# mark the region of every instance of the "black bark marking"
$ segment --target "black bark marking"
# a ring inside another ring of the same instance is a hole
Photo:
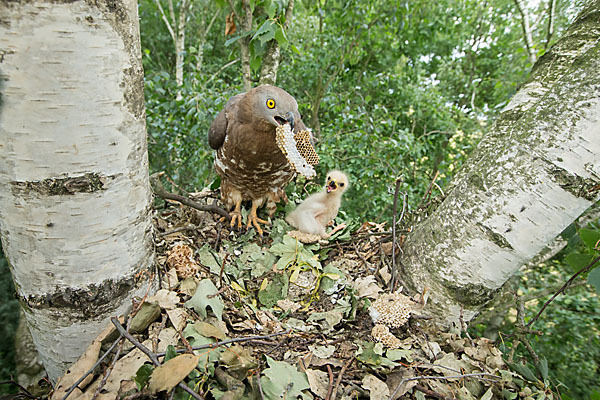
[[[138,274],[139,278],[134,275],[123,278],[119,281],[111,280],[106,280],[100,284],[92,284],[83,288],[76,288],[68,287],[58,288],[53,292],[42,295],[30,296],[25,297],[20,294],[16,296],[24,308],[31,309],[65,309],[75,311],[72,315],[79,315],[82,320],[92,319],[105,314],[111,311],[115,304],[118,306],[122,304],[124,299],[129,295],[134,287],[139,287],[144,284],[147,284],[147,278],[148,274]],[[113,300],[120,299],[115,303]]]
[[[72,195],[76,193],[92,193],[97,191],[104,190],[104,186],[110,179],[114,179],[114,176],[104,176],[94,173],[89,173],[84,175],[76,177],[50,178],[40,181],[31,181],[21,182],[15,181],[11,182],[13,194],[19,197],[30,192],[35,192],[46,196],[67,195]]]
[[[600,181],[589,178],[585,178],[570,173],[564,169],[556,166],[553,166],[549,173],[553,181],[566,191],[579,198],[583,198],[592,202],[596,201],[600,192]]]

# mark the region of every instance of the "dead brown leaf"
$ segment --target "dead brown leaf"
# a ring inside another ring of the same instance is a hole
[[[169,391],[175,387],[180,382],[187,377],[188,374],[195,368],[198,363],[200,356],[189,354],[184,354],[171,359],[162,365],[156,368],[152,373],[150,380],[149,389],[151,393],[156,393],[162,391]]]

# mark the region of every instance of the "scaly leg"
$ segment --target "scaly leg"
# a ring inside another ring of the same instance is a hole
[[[233,228],[237,220],[237,228],[240,229],[242,228],[242,222],[241,207],[242,199],[240,198],[236,201],[234,210],[230,212],[231,219],[230,223],[230,227]]]
[[[257,211],[258,207],[262,202],[262,200],[258,199],[260,200],[254,200],[252,201],[252,205],[250,213],[248,216],[247,229],[248,229],[252,226],[254,226],[259,234],[262,236],[263,232],[263,231],[260,226],[259,223],[265,224],[269,224],[269,222],[265,220],[263,220],[257,217]]]

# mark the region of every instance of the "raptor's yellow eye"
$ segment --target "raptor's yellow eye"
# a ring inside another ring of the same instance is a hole
[[[268,99],[266,102],[266,106],[270,109],[273,109],[274,108],[276,104],[274,99]]]

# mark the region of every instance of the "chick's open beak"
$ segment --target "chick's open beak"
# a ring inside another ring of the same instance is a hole
[[[334,180],[330,180],[332,181],[329,181],[326,187],[327,194],[337,189],[337,184]]]

